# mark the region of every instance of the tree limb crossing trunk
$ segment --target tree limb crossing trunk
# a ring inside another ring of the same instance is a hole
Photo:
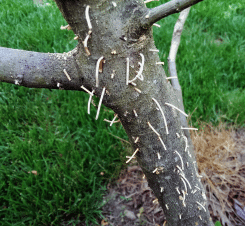
[[[53,54],[33,53],[35,63],[27,56],[32,52],[22,51],[23,58],[13,57],[19,50],[0,48],[0,81],[8,82],[29,87],[62,88],[66,89],[87,90],[91,98],[94,94],[100,98],[101,102],[115,111],[128,135],[138,161],[143,170],[152,189],[164,211],[168,224],[173,226],[190,225],[213,225],[208,211],[205,193],[198,174],[192,144],[186,122],[180,120],[182,114],[179,110],[182,103],[182,96],[175,91],[167,79],[159,59],[157,50],[154,44],[151,27],[146,30],[143,22],[150,11],[145,6],[144,2],[140,0],[115,1],[103,0],[73,0],[69,1],[55,0],[64,17],[78,38],[79,44],[74,50],[66,54]],[[4,60],[3,53],[8,55],[9,61]],[[4,67],[11,62],[12,67]],[[184,1],[187,7],[191,6]],[[30,66],[35,69],[31,71]]]

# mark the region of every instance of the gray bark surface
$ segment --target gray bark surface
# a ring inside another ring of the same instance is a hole
[[[170,50],[168,58],[168,68],[170,76],[176,78],[171,80],[171,83],[173,87],[178,94],[177,95],[181,98],[180,100],[181,108],[184,112],[184,108],[182,94],[181,86],[180,86],[177,74],[176,61],[177,52],[178,50],[181,38],[181,36],[184,26],[184,24],[188,16],[190,9],[190,7],[182,11],[181,11],[178,19],[174,27],[174,30],[172,38]],[[187,124],[185,116],[182,114],[181,116],[180,114],[182,124],[187,126]]]
[[[103,96],[102,103],[115,111],[128,135],[133,151],[138,150],[136,154],[137,160],[147,178],[148,182],[164,211],[168,224],[173,226],[190,225],[213,225],[206,203],[206,198],[203,187],[198,176],[192,144],[188,130],[181,129],[187,126],[186,121],[181,120],[182,114],[171,106],[169,104],[181,109],[183,104],[180,92],[176,91],[168,81],[161,65],[155,63],[160,61],[155,47],[151,28],[145,29],[141,23],[149,11],[142,0],[117,0],[113,1],[105,0],[75,0],[67,1],[55,0],[64,17],[78,38],[79,44],[72,52],[61,54],[37,53],[4,48],[0,48],[0,81],[12,83],[29,87],[60,88],[84,91],[80,89],[82,85],[99,97]],[[96,84],[96,66],[100,57],[103,57],[103,69],[98,76],[98,88]],[[127,84],[127,62],[129,62],[129,80],[133,80],[143,67],[142,75],[134,81],[135,85]],[[88,22],[85,17],[85,12],[88,5],[92,29],[88,26]],[[88,34],[87,50],[84,46],[84,41]],[[70,81],[63,71],[65,68],[71,79]],[[166,124],[162,113],[163,112],[166,119]],[[185,3],[187,8],[191,5]]]

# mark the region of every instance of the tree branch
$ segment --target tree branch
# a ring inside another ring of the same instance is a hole
[[[79,84],[79,79],[78,72],[76,69],[76,64],[74,60],[74,56],[76,49],[70,52],[61,54],[59,53],[43,53],[0,47],[0,82],[5,82],[23,86],[31,88],[47,88],[54,89],[63,88],[73,90],[81,90],[81,87],[77,84]],[[66,73],[71,75],[69,80]]]
[[[170,75],[170,77],[171,77],[175,78],[171,80],[171,83],[174,89],[175,89],[179,99],[180,99],[180,108],[183,112],[184,110],[183,99],[181,87],[178,79],[176,65],[176,57],[181,38],[181,36],[184,26],[186,20],[189,14],[190,8],[190,7],[182,11],[181,11],[181,12],[177,21],[175,25],[173,34],[171,44],[170,50],[168,58],[168,67]],[[183,116],[185,115],[180,115],[180,119],[183,125],[187,126],[187,122],[185,117]]]
[[[145,28],[147,28],[153,25],[153,23],[154,23],[162,19],[163,18],[175,13],[178,13],[191,6],[203,1],[204,0],[173,0],[157,7],[150,9],[146,15],[142,18],[142,26]]]
[[[178,49],[180,42],[181,36],[184,26],[184,24],[188,16],[190,9],[190,7],[181,12],[177,21],[175,25],[172,39],[171,44],[170,50],[168,58],[168,67],[170,75],[170,77],[176,77],[176,78],[171,80],[172,86],[177,90],[181,90],[177,75],[176,62],[176,57]]]

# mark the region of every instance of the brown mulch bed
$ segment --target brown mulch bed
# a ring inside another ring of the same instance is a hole
[[[192,133],[192,138],[196,151],[198,166],[200,170],[199,174],[203,176],[202,181],[206,190],[209,203],[209,210],[214,221],[218,220],[221,221],[223,226],[245,225],[245,217],[243,220],[243,207],[245,215],[245,129],[233,130],[227,130],[222,127],[214,128],[210,125],[206,124],[200,132]],[[103,216],[106,218],[101,221],[101,225],[120,226],[132,226],[136,225],[153,226],[163,226],[165,221],[163,212],[158,203],[154,203],[155,197],[148,185],[147,181],[143,178],[143,174],[141,170],[137,165],[133,165],[124,170],[117,182],[114,186],[108,186],[108,194],[103,198],[107,202],[103,208]],[[240,208],[240,213],[235,207],[235,202]]]
[[[154,203],[155,197],[153,193],[149,187],[147,182],[145,178],[143,178],[143,173],[140,167],[135,165],[136,166],[130,166],[122,173],[120,178],[118,181],[116,186],[109,188],[109,192],[105,199],[110,201],[106,204],[103,209],[103,214],[106,218],[108,223],[107,225],[104,221],[104,225],[119,226],[126,226],[139,225],[152,226],[163,225],[164,220],[164,216],[163,212],[158,203]]]

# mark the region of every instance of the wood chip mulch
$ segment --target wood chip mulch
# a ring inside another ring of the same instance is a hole
[[[129,226],[136,225],[153,226],[163,225],[165,220],[163,212],[161,208],[158,203],[152,202],[156,199],[153,193],[149,187],[147,182],[145,178],[143,178],[143,172],[139,166],[130,166],[123,172],[122,172],[121,176],[117,182],[116,186],[110,187],[108,188],[109,192],[107,196],[104,199],[108,201],[103,210],[103,215],[106,219],[102,225],[119,226]]]

